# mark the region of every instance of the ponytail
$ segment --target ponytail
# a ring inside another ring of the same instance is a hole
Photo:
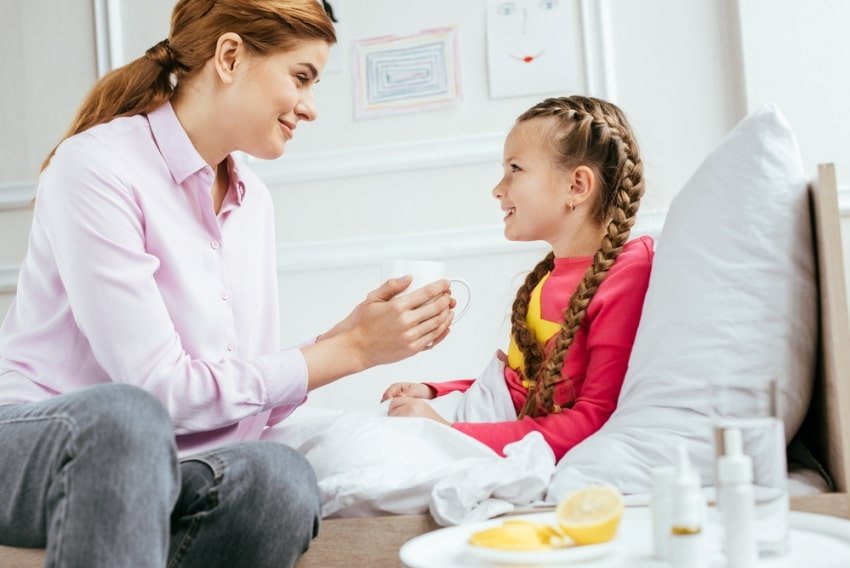
[[[171,73],[177,64],[168,45],[168,40],[163,40],[148,50],[144,56],[108,73],[98,82],[87,96],[78,111],[75,120],[64,136],[62,140],[117,117],[148,113],[170,99],[174,90],[171,81]],[[41,167],[41,171],[47,167],[58,145],[51,150]]]

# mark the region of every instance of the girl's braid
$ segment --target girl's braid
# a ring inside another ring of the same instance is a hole
[[[528,275],[517,293],[513,306],[511,319],[512,325],[512,332],[515,343],[523,355],[525,370],[523,374],[524,378],[535,377],[544,361],[544,352],[543,347],[537,339],[528,324],[527,319],[529,300],[533,290],[544,276],[554,268],[554,253],[550,252],[544,259],[540,261]],[[530,381],[524,384],[531,385]]]

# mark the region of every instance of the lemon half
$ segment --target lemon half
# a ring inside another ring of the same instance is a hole
[[[556,511],[556,518],[559,526],[563,532],[579,545],[602,543],[612,540],[616,534],[624,509],[624,503],[622,494],[614,488],[605,486],[591,486],[568,494],[558,505]]]

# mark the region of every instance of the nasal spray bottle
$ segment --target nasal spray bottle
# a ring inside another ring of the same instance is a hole
[[[707,564],[707,554],[704,529],[706,514],[706,500],[701,490],[699,474],[693,469],[685,446],[680,444],[677,448],[677,469],[673,492],[673,507],[671,521],[669,548],[669,557],[671,568],[705,568]]]
[[[717,468],[719,500],[722,505],[722,518],[724,537],[724,545],[728,568],[754,568],[757,564],[757,550],[755,530],[755,506],[752,482],[753,478],[752,459],[743,453],[741,430],[730,428],[723,431],[724,455],[719,458]]]

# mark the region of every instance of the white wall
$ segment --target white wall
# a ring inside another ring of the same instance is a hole
[[[743,86],[748,110],[753,110],[766,101],[775,101],[784,112],[796,134],[807,169],[813,171],[818,162],[830,161],[836,164],[840,185],[847,186],[850,175],[850,73],[847,66],[850,55],[850,36],[847,32],[847,24],[850,20],[850,3],[845,0],[821,0],[802,2],[798,0],[739,0],[743,42],[743,62],[746,80]]]
[[[339,14],[343,72],[325,75],[316,91],[320,117],[315,124],[302,125],[281,161],[255,163],[254,168],[269,181],[277,212],[284,340],[293,343],[329,327],[377,284],[380,258],[404,256],[446,259],[453,274],[469,279],[476,291],[472,310],[439,348],[399,364],[374,369],[312,393],[313,404],[342,406],[374,401],[391,379],[468,377],[482,367],[493,350],[507,343],[507,311],[519,277],[543,254],[539,245],[510,245],[501,238],[500,212],[489,191],[500,175],[501,138],[516,115],[543,96],[491,100],[487,94],[484,0],[341,0]],[[821,160],[837,161],[839,182],[850,178],[850,141],[847,132],[847,76],[840,72],[850,53],[839,26],[850,19],[850,4],[839,0],[687,0],[573,0],[577,16],[585,6],[610,6],[607,26],[568,30],[580,45],[598,46],[600,38],[610,38],[608,83],[585,79],[583,89],[614,99],[630,116],[642,146],[649,185],[636,232],[655,232],[672,196],[726,131],[763,98],[777,99],[797,131],[809,171]],[[26,202],[42,158],[67,126],[77,105],[96,77],[93,0],[0,0],[0,44],[16,88],[0,90],[0,291],[0,313],[4,313],[11,298],[14,269],[24,255],[30,212],[15,206]],[[352,39],[410,32],[447,25],[458,25],[464,100],[457,108],[379,119],[354,121],[348,53]],[[123,20],[114,30],[111,55],[125,62],[165,36],[171,0],[117,0]],[[783,43],[785,37],[795,37],[793,45]],[[594,66],[595,77],[607,76]]]
[[[26,0],[0,0],[0,53],[4,54],[4,75],[0,92],[0,313],[5,314],[14,292],[17,267],[25,253],[31,215],[27,207],[32,197],[34,181],[42,161],[53,145],[59,141],[80,101],[96,77],[92,0]]]

